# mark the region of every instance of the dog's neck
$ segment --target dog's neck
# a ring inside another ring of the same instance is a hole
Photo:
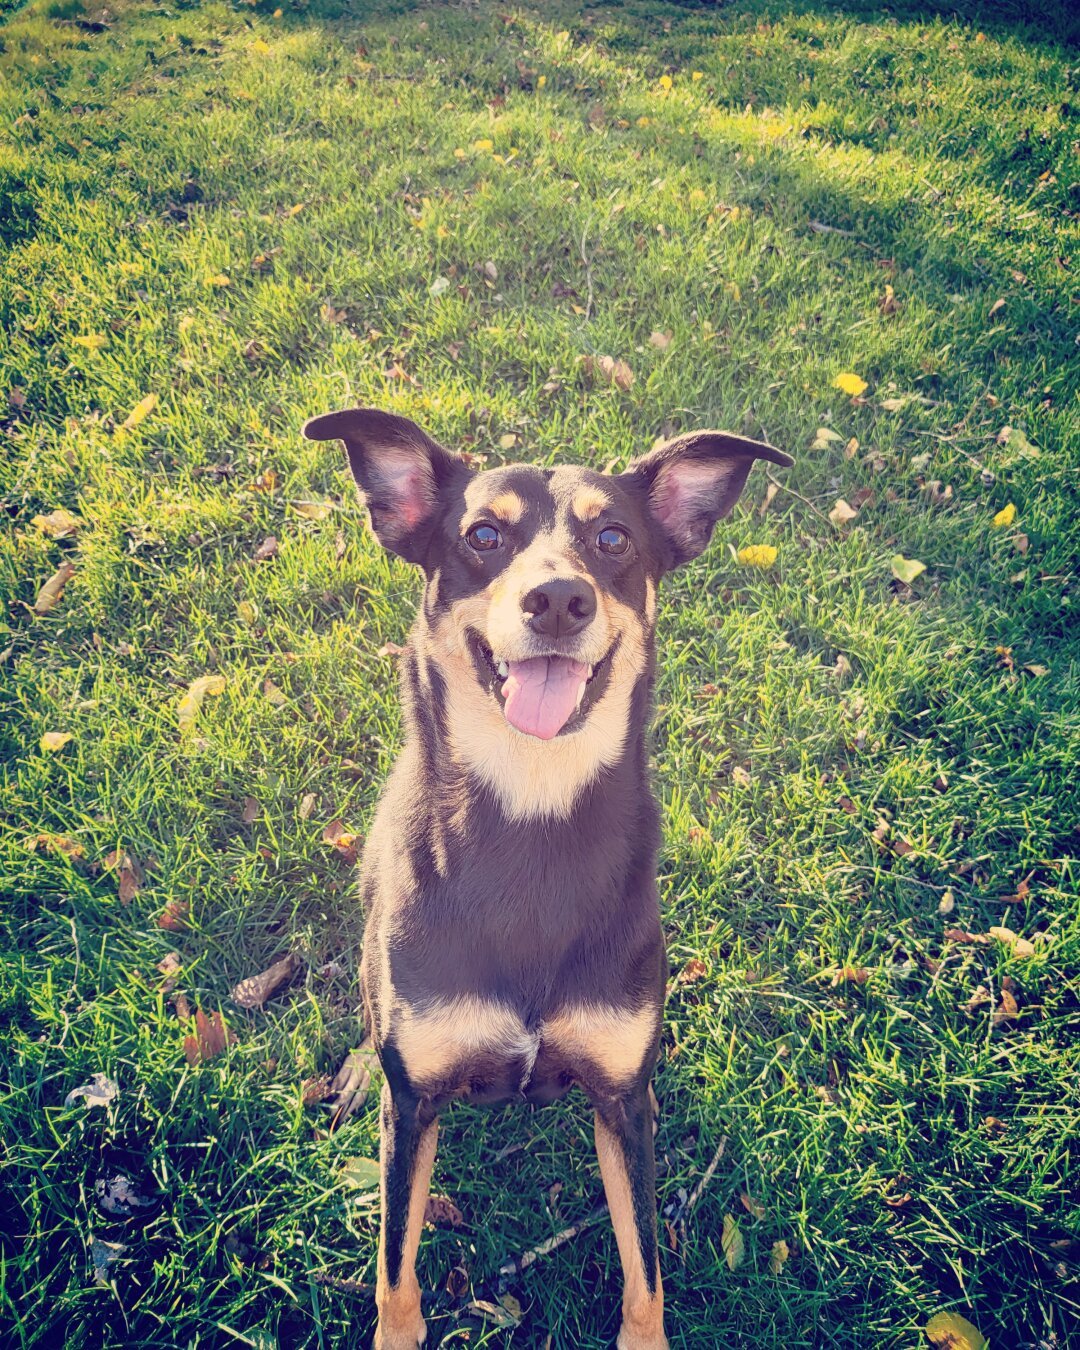
[[[402,667],[402,690],[409,741],[417,741],[438,782],[460,779],[465,790],[488,791],[509,821],[567,821],[589,789],[610,784],[610,790],[626,793],[629,785],[619,768],[632,769],[634,781],[643,782],[652,677],[651,643],[616,652],[610,684],[579,730],[544,741],[513,729],[487,691],[478,685],[466,655],[437,646],[422,615],[413,629]]]

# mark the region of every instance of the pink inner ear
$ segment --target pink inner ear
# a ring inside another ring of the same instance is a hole
[[[710,503],[715,495],[717,481],[724,473],[724,465],[690,460],[663,466],[653,487],[652,504],[654,512],[664,526],[676,532],[685,527],[688,521],[700,513],[702,507]]]
[[[393,501],[393,515],[407,531],[415,528],[427,515],[433,500],[433,487],[427,467],[419,462],[415,451],[389,451],[379,456],[378,467],[385,494]]]

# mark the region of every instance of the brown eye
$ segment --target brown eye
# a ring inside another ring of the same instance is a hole
[[[625,553],[628,549],[630,544],[629,536],[621,529],[614,527],[607,527],[601,531],[597,537],[597,546],[600,551],[609,554],[617,555]]]
[[[493,550],[501,544],[501,536],[496,528],[488,524],[480,524],[473,527],[466,535],[466,541],[472,549],[479,552]]]

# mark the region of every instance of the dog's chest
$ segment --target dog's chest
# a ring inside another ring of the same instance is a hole
[[[392,1039],[412,1083],[427,1097],[463,1095],[485,1102],[521,1096],[534,1100],[551,1100],[576,1083],[591,1088],[617,1087],[638,1075],[655,1042],[659,1010],[650,1004],[634,1009],[599,1003],[566,1004],[530,1028],[510,1005],[494,999],[463,996],[434,1002],[420,1009],[399,1005],[394,1011]]]

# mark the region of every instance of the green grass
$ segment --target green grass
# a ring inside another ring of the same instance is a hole
[[[746,0],[719,10],[670,5],[384,8],[115,4],[103,30],[79,0],[31,1],[0,30],[0,413],[2,457],[0,945],[1,1339],[12,1346],[332,1346],[366,1343],[371,1304],[313,1277],[373,1280],[377,1214],[338,1172],[378,1148],[375,1101],[329,1138],[326,1113],[301,1104],[301,1082],[333,1068],[361,1036],[356,965],[363,932],[348,869],[320,839],[333,818],[362,832],[400,738],[392,661],[378,651],[407,633],[418,583],[367,535],[339,455],[298,437],[303,417],[356,400],[412,415],[445,443],[489,458],[620,462],[671,430],[714,424],[763,436],[799,456],[767,510],[761,472],[705,557],[670,582],[662,611],[655,775],[664,810],[663,906],[674,970],[697,957],[705,975],[672,987],[659,1073],[662,1207],[694,1187],[723,1135],[728,1148],[677,1253],[663,1251],[672,1346],[918,1346],[931,1313],[955,1307],[999,1346],[1065,1347],[1077,1332],[1078,959],[1078,298],[1077,66],[1052,31],[897,12]],[[455,1264],[490,1299],[500,1263],[587,1212],[600,1188],[587,1109],[580,1099],[536,1114],[453,1112],[434,1177],[468,1225],[426,1235],[420,1261],[433,1343],[601,1348],[618,1326],[618,1265],[608,1225],[595,1225],[510,1286],[525,1312],[517,1330],[485,1329],[442,1292]],[[190,1006],[224,1010],[236,1043],[194,1070],[155,964],[177,949]],[[102,1213],[93,1182],[116,1167],[159,1189],[160,1206],[138,1224]],[[259,1013],[233,1007],[229,988],[291,949],[306,972]],[[587,383],[578,359],[588,352],[626,359],[637,377],[628,393]],[[143,863],[145,884],[126,907],[100,861],[118,847]],[[227,679],[182,740],[177,703],[201,674]],[[943,936],[1003,924],[1036,941],[1032,956]],[[77,569],[61,602],[43,618],[27,608],[64,558]],[[62,1105],[96,1071],[120,1085],[109,1108]],[[31,521],[60,506],[84,518],[78,536],[53,541]],[[724,1214],[738,1216],[747,1259],[730,1272],[719,1245]],[[768,572],[737,565],[731,551],[756,542],[779,549]],[[125,1244],[96,1288],[90,1240]],[[827,514],[866,487],[875,495],[843,530]],[[911,589],[891,577],[895,553],[927,564]],[[156,926],[168,901],[189,906],[187,931]],[[861,404],[831,385],[845,371],[869,383]],[[158,406],[131,431],[119,425],[148,393]],[[1020,1016],[993,1021],[1008,976]],[[68,836],[85,856],[69,859],[38,836]],[[780,1275],[767,1268],[778,1239],[792,1251]],[[281,540],[276,560],[251,561],[269,534]],[[333,509],[308,521],[292,503],[315,500]],[[47,731],[72,735],[59,752],[38,748]]]

